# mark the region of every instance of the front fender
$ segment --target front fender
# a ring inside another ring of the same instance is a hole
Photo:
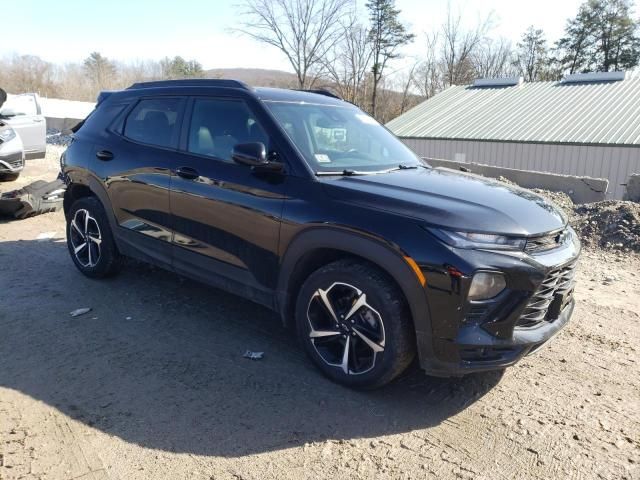
[[[424,359],[432,357],[431,320],[425,291],[414,271],[405,259],[406,256],[399,247],[369,234],[332,226],[310,227],[299,233],[291,240],[283,256],[278,280],[277,297],[280,312],[285,321],[290,302],[295,301],[289,294],[292,275],[301,259],[314,250],[329,249],[337,250],[363,258],[376,265],[393,278],[402,291],[409,305],[418,342],[418,349],[421,365]]]

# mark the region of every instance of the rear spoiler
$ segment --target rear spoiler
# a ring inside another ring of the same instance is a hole
[[[104,90],[99,93],[96,100],[96,108],[105,100],[114,93],[117,91],[108,90]]]
[[[96,100],[96,105],[93,111],[83,120],[70,129],[72,133],[76,133],[84,124],[87,119],[93,114],[103,101],[117,91],[105,90],[99,93]]]

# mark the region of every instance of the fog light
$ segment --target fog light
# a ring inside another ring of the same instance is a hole
[[[474,275],[468,294],[468,300],[486,300],[494,297],[504,290],[506,283],[504,275],[498,272],[479,272]]]

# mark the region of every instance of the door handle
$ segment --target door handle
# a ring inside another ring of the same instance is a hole
[[[105,150],[101,150],[97,152],[96,153],[96,157],[101,160],[106,161],[110,160],[114,158],[114,156],[112,152]]]
[[[194,169],[190,167],[183,166],[176,169],[176,174],[179,176],[183,178],[192,180],[196,179],[200,176],[197,170]]]

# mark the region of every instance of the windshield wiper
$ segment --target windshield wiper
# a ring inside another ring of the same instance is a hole
[[[335,175],[344,176],[367,175],[381,174],[399,170],[417,169],[419,167],[416,165],[407,165],[401,164],[396,167],[391,168],[377,171],[358,171],[349,169],[345,169],[340,171],[315,171],[316,175],[321,176],[337,176]]]
[[[341,171],[318,171],[317,170],[316,175],[321,176],[325,175],[328,176],[334,176],[338,175],[342,176],[365,175],[368,173],[366,172],[358,172],[353,170],[347,169],[345,169]]]

